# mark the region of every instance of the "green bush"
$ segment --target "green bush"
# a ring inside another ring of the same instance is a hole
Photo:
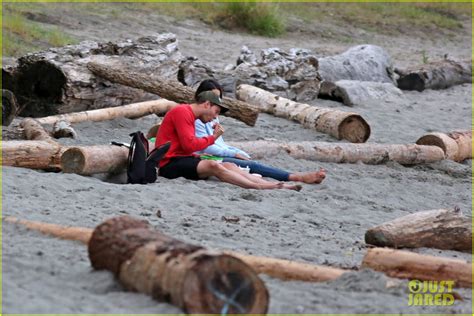
[[[276,37],[284,33],[285,25],[278,11],[279,10],[277,5],[269,3],[241,2],[231,2],[223,5],[221,13],[215,16],[216,22],[228,28],[240,27],[245,29],[252,33],[264,36],[272,37]]]

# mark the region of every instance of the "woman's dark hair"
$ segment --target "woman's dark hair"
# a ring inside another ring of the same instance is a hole
[[[201,82],[196,91],[194,96],[195,98],[195,100],[197,100],[197,96],[202,92],[206,91],[210,91],[216,89],[220,91],[220,96],[222,99],[223,95],[223,89],[221,85],[216,81],[212,79],[206,79]]]

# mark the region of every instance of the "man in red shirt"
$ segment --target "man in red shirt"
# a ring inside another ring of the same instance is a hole
[[[155,147],[158,147],[170,141],[171,145],[169,150],[159,164],[159,175],[171,179],[182,177],[194,180],[203,179],[214,176],[224,182],[234,184],[244,188],[263,189],[285,189],[300,190],[302,186],[267,181],[247,173],[232,163],[222,163],[212,160],[202,160],[197,156],[193,155],[194,152],[202,150],[213,144],[215,140],[225,132],[220,124],[215,124],[213,135],[200,138],[195,137],[195,120],[199,119],[205,123],[212,121],[221,113],[228,111],[218,95],[211,91],[204,91],[198,95],[196,103],[178,105],[166,114],[156,137]]]

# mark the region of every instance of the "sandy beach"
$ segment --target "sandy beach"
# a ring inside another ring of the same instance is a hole
[[[2,211],[5,216],[65,225],[93,228],[106,219],[121,215],[128,215],[149,221],[153,227],[178,239],[217,250],[231,250],[353,270],[336,280],[322,283],[288,282],[261,275],[270,293],[269,313],[358,314],[472,313],[472,289],[455,289],[461,298],[451,306],[408,306],[408,281],[401,280],[391,287],[386,286],[389,278],[381,273],[358,268],[368,248],[364,241],[365,230],[384,222],[419,211],[459,207],[465,215],[472,216],[471,159],[460,163],[448,161],[406,167],[392,161],[381,165],[327,163],[295,159],[283,154],[277,157],[263,158],[262,162],[292,171],[327,170],[327,179],[320,185],[304,184],[301,192],[281,190],[267,191],[249,190],[212,180],[205,181],[171,180],[159,177],[156,183],[145,185],[125,184],[125,174],[88,177],[77,175],[8,167],[2,169]],[[183,313],[171,304],[157,302],[145,295],[125,291],[109,272],[92,270],[84,244],[48,237],[20,226],[3,222],[2,227],[2,261],[3,314],[148,314]],[[177,35],[181,53],[186,56],[195,56],[216,67],[234,64],[242,44],[254,50],[271,47],[286,49],[297,47],[312,49],[319,57],[339,53],[356,44],[377,44],[388,51],[397,67],[419,64],[419,51],[425,50],[433,53],[433,59],[447,52],[454,58],[471,58],[470,28],[455,39],[431,39],[408,36],[371,35],[357,29],[350,31],[355,43],[348,44],[323,38],[314,33],[288,34],[282,39],[269,39],[217,30],[197,21],[184,21],[171,24],[163,17],[144,25],[132,20],[107,37],[99,31],[103,25],[84,24],[80,31],[71,26],[71,31],[92,40],[134,37],[167,31]],[[472,84],[463,84],[446,89],[406,92],[397,100],[375,100],[349,108],[337,102],[319,99],[307,102],[314,105],[358,112],[369,122],[372,132],[367,143],[402,144],[414,143],[421,135],[434,131],[469,130],[472,125]],[[249,127],[234,119],[222,117],[226,141],[248,141],[265,139],[339,142],[330,136],[304,128],[298,123],[261,113],[255,127]],[[74,124],[79,139],[59,139],[62,144],[108,144],[112,141],[130,142],[129,134],[138,130],[146,132],[159,118],[152,115],[134,120],[122,118],[103,122],[86,122]],[[471,253],[421,248],[410,251],[471,261]],[[21,119],[17,117],[10,127],[2,130],[7,136]],[[241,220],[237,223],[226,222],[222,217],[236,216]],[[72,14],[68,23],[74,26],[80,18]],[[211,44],[206,52],[200,48]],[[208,43],[210,33],[215,41]]]

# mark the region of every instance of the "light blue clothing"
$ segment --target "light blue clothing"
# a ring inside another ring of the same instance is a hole
[[[249,158],[251,157],[245,152],[237,148],[227,145],[224,141],[222,136],[216,139],[214,144],[197,153],[202,154],[204,153],[216,156],[223,157],[223,162],[232,162],[239,166],[244,168],[248,167],[250,169],[250,173],[254,173],[262,175],[263,177],[267,177],[275,179],[279,181],[288,181],[290,173],[286,171],[262,164],[256,161],[239,159],[234,157],[237,153]],[[213,135],[213,126],[215,123],[219,123],[218,119],[205,124],[199,119],[195,121],[195,132],[197,137],[203,137]]]

